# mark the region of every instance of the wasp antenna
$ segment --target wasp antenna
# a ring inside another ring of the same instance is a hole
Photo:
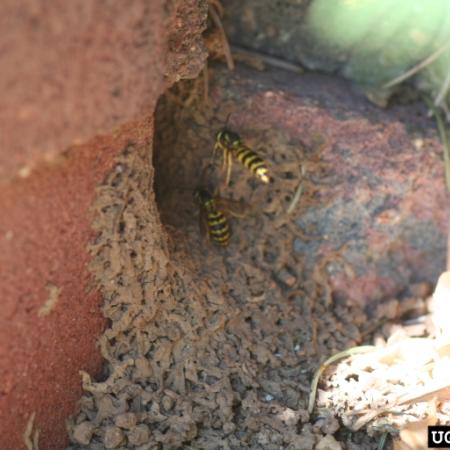
[[[201,124],[195,121],[193,121],[193,122],[196,128],[197,127],[207,129],[209,130],[210,128],[209,126]]]
[[[232,112],[228,113],[225,123],[225,128],[227,128],[229,123],[229,119],[230,119],[232,113],[230,113]]]

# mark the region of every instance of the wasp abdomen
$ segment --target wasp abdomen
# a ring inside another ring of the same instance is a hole
[[[231,236],[230,230],[227,219],[221,211],[215,210],[217,211],[209,211],[207,215],[208,231],[211,237],[217,244],[222,245],[227,245]]]
[[[252,150],[244,145],[240,145],[234,149],[235,156],[245,167],[256,175],[259,179],[265,183],[269,183],[270,179],[267,166],[264,160],[260,157]]]
[[[194,197],[201,208],[201,213],[207,228],[208,236],[217,244],[223,246],[228,245],[231,236],[231,232],[227,217],[217,207],[214,197],[204,188],[199,188],[194,191]]]

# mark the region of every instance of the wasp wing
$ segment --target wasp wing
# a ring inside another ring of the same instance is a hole
[[[241,218],[248,216],[251,211],[251,209],[249,205],[243,201],[239,201],[218,197],[215,200],[218,209],[234,217]]]
[[[206,236],[209,241],[210,235],[209,237],[208,227],[207,216],[206,211],[202,208],[200,208],[199,215],[199,228],[201,236],[204,237]]]

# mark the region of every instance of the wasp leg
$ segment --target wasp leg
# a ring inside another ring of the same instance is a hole
[[[227,213],[232,216],[238,218],[242,218],[240,219],[247,217],[247,214],[235,211],[235,210],[230,209],[226,209]]]
[[[222,170],[224,171],[226,170],[228,155],[229,150],[225,148],[221,147],[223,151],[223,157]]]
[[[228,186],[230,182],[233,158],[232,152],[228,150],[227,152],[226,159],[227,172],[226,177],[226,181],[225,185]]]
[[[206,236],[208,240],[210,240],[210,236],[208,232],[207,217],[204,211],[200,211],[199,218],[199,228],[201,236],[204,237]]]
[[[249,216],[250,207],[245,202],[222,198],[216,198],[216,203],[218,207],[223,211],[232,216],[238,218],[244,218]]]
[[[216,142],[213,148],[213,158],[214,160],[219,149],[220,148],[218,143]]]

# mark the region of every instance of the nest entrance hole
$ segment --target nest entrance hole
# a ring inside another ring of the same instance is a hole
[[[160,98],[155,113],[155,128],[153,148],[154,184],[154,189],[161,220],[169,235],[176,231],[184,234],[186,229],[198,226],[198,210],[193,198],[193,193],[196,187],[204,185],[210,189],[214,189],[214,181],[208,175],[212,154],[214,129],[206,124],[197,124],[192,115],[198,114],[193,108],[187,108],[183,102],[185,100],[180,93],[192,89],[192,81],[182,81]],[[198,115],[203,117],[203,113],[199,111]]]

